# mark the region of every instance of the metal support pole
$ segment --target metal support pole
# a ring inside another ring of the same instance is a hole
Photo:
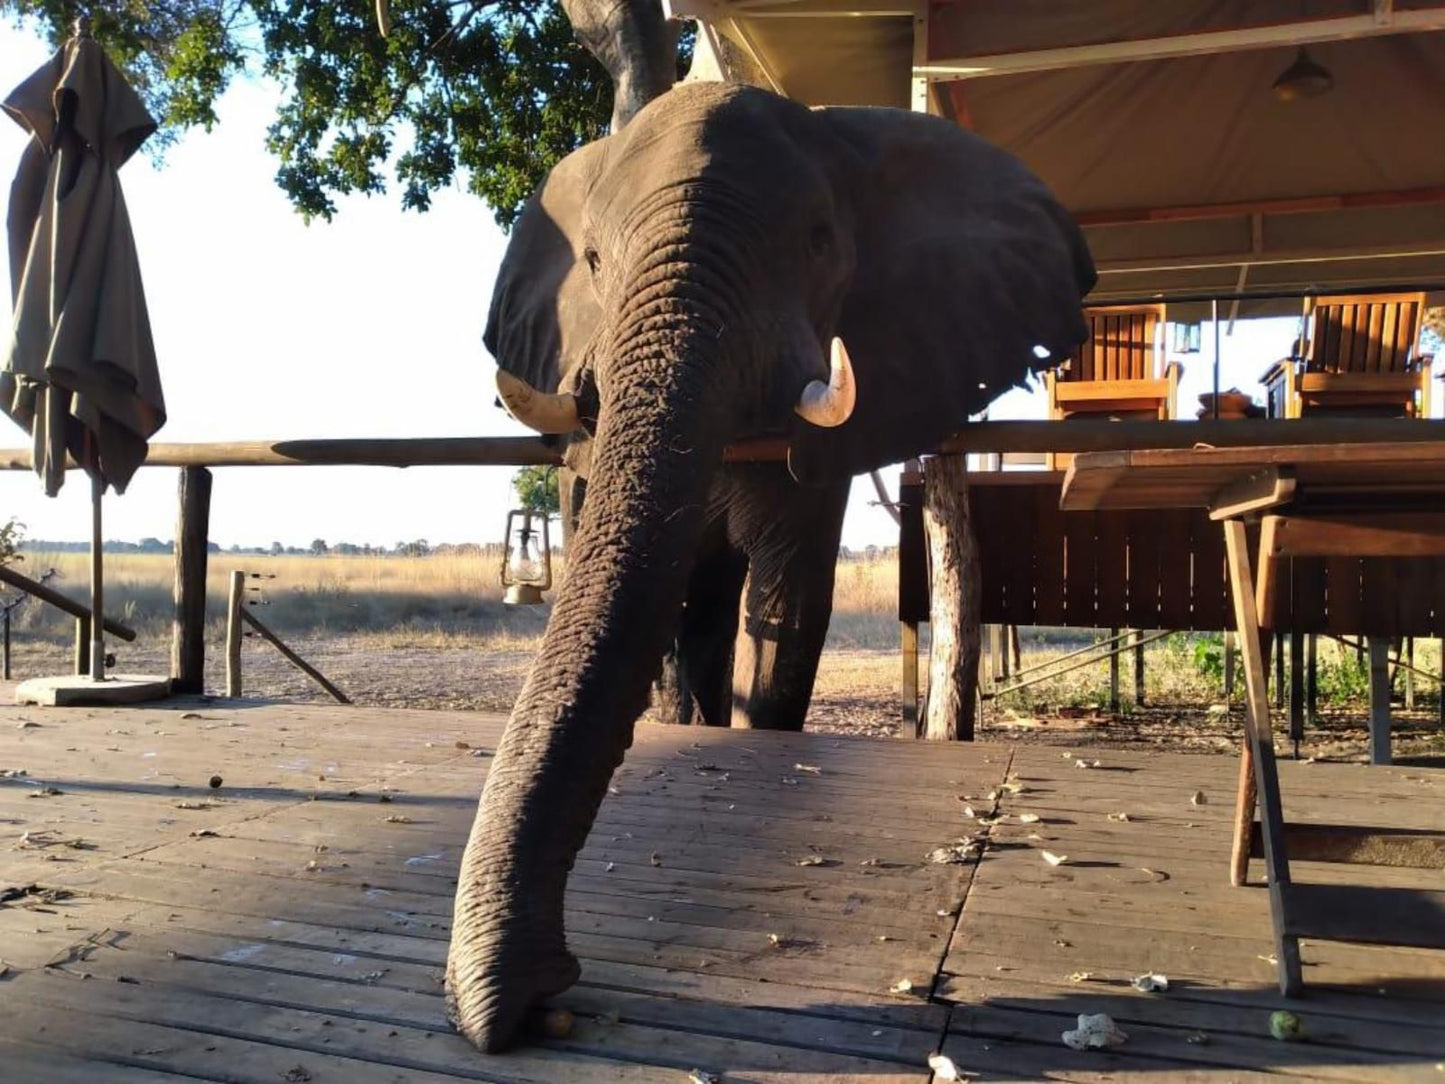
[[[1120,710],[1120,675],[1119,652],[1115,651],[1109,655],[1109,678],[1110,688],[1109,709],[1112,714],[1118,714]],[[1110,629],[1110,637],[1118,637],[1119,629]]]
[[[91,605],[89,670],[92,681],[103,681],[105,677],[105,668],[103,604],[103,550],[102,507],[105,482],[99,476],[92,478],[92,541],[91,564]]]
[[[1382,637],[1370,637],[1368,641],[1370,684],[1370,759],[1372,764],[1387,765],[1391,763],[1390,736],[1391,713],[1388,659],[1389,640]]]
[[[1298,760],[1300,747],[1304,734],[1305,708],[1304,698],[1305,684],[1304,661],[1304,635],[1298,632],[1291,632],[1289,636],[1289,651],[1290,655],[1289,674],[1290,678],[1289,699],[1289,736],[1293,744],[1294,755]]]
[[[1145,705],[1145,680],[1144,631],[1136,630],[1134,636],[1134,668],[1135,698],[1136,706],[1141,707]]]
[[[1316,727],[1318,723],[1318,673],[1317,660],[1318,638],[1317,634],[1312,633],[1308,635],[1307,650],[1306,699],[1305,726]]]

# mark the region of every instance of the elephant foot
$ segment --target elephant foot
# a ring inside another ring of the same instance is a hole
[[[500,1053],[514,1045],[529,1011],[546,999],[564,991],[576,983],[582,970],[576,958],[564,948],[546,952],[475,951],[454,939],[447,965],[445,987],[447,1014],[455,1029],[486,1055]]]

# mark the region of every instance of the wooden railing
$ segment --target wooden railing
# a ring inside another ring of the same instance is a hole
[[[75,649],[75,673],[79,675],[87,674],[90,668],[89,649],[91,621],[91,611],[81,603],[7,567],[0,565],[0,581],[26,593],[76,618]],[[135,630],[109,618],[105,618],[103,624],[105,631],[128,642],[136,640]],[[5,642],[4,649],[6,678],[9,676],[9,612],[5,616]]]
[[[176,570],[171,675],[175,692],[203,692],[205,597],[211,468],[233,466],[515,466],[561,464],[561,448],[557,441],[534,437],[452,437],[446,438],[339,439],[151,444],[143,467],[181,467],[175,551]],[[1188,447],[1203,444],[1221,447],[1329,442],[1346,443],[1445,441],[1445,421],[1351,418],[1310,418],[1284,421],[1257,420],[1138,421],[1126,424],[1090,419],[1071,421],[988,421],[968,424],[940,443],[937,453],[1069,452]],[[785,461],[788,443],[785,437],[737,442],[725,451],[729,462]],[[0,449],[0,470],[32,470],[30,449]],[[88,622],[88,610],[51,591],[60,602],[52,603]],[[134,638],[134,632],[107,619],[106,628],[127,641]]]

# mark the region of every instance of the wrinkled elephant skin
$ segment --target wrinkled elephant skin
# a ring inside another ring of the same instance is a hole
[[[534,664],[490,770],[461,870],[446,980],[456,1026],[484,1051],[506,1048],[530,1006],[574,982],[579,970],[564,941],[563,898],[569,874],[674,638],[688,642],[705,715],[729,714],[739,702],[752,725],[793,725],[809,694],[828,603],[769,598],[767,587],[803,564],[832,566],[850,476],[928,448],[966,417],[1084,338],[1079,299],[1093,284],[1093,269],[1079,231],[1038,180],[1008,155],[941,120],[893,110],[808,108],[756,89],[702,83],[681,85],[647,104],[622,130],[559,163],[516,227],[496,285],[486,342],[502,368],[537,389],[569,393],[586,432],[568,454],[586,477],[586,498],[569,542],[569,567]],[[819,428],[794,412],[806,389],[842,384],[828,357],[834,336],[845,342],[856,396]],[[715,627],[747,575],[761,585],[739,639],[752,686],[726,693],[731,629]],[[731,440],[758,434],[784,435],[790,444],[789,468],[722,464],[722,449]]]

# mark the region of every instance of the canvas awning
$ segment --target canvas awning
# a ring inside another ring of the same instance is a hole
[[[901,0],[672,0],[673,13],[703,20],[702,49],[714,48],[742,77],[812,104],[868,104],[912,107],[947,116],[1017,154],[1045,180],[1084,224],[1102,276],[1094,298],[1172,296],[1251,289],[1375,288],[1445,282],[1445,50],[1445,4],[1435,0],[1100,0],[976,0],[915,4]],[[1303,45],[1334,77],[1334,89],[1318,97],[1281,102],[1270,89]]]

